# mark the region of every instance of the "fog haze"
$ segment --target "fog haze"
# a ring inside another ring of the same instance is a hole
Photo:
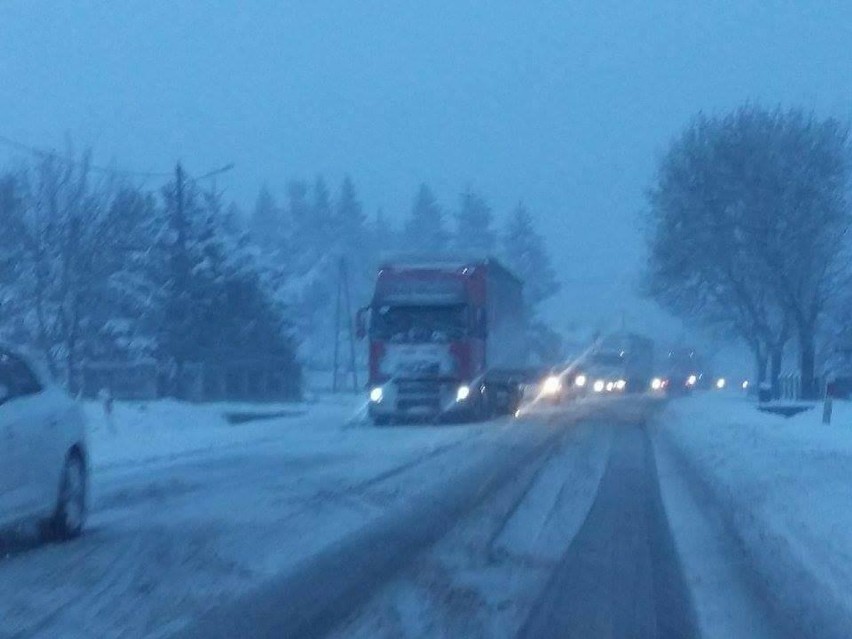
[[[281,189],[287,179],[325,173],[333,182],[350,173],[369,214],[380,208],[396,222],[407,214],[419,182],[429,182],[448,211],[456,207],[459,192],[469,185],[484,193],[500,218],[523,199],[548,240],[564,289],[549,305],[555,327],[609,322],[618,307],[640,329],[648,330],[665,316],[634,293],[643,251],[639,215],[656,160],[672,136],[699,110],[718,111],[749,101],[807,106],[846,118],[852,103],[852,7],[844,3],[765,3],[715,2],[685,9],[680,3],[461,2],[457,0],[422,3],[230,1],[213,3],[143,0],[77,2],[8,0],[0,4],[0,72],[5,98],[0,104],[0,134],[40,148],[62,148],[66,134],[79,146],[92,146],[99,161],[132,170],[168,172],[178,158],[196,173],[232,162],[237,165],[219,184],[248,211],[262,182]],[[13,159],[17,153],[3,147],[0,159]]]

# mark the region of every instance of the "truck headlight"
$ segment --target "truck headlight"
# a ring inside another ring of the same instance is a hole
[[[382,401],[384,393],[382,387],[375,387],[370,390],[369,396],[370,400],[374,403],[379,403]]]
[[[587,378],[585,375],[581,374],[575,378],[575,385],[580,388],[586,387],[585,386],[587,382]]]
[[[691,387],[696,385],[698,380],[697,376],[694,374],[692,374],[687,377],[686,385]]]
[[[626,380],[622,379],[620,379],[615,382],[615,386],[616,390],[620,391],[624,391],[626,387]]]
[[[603,392],[605,388],[605,384],[604,380],[596,380],[593,385],[593,390],[598,393]]]
[[[558,394],[561,390],[562,385],[559,377],[554,375],[546,378],[542,386],[542,393],[545,395],[554,395]]]
[[[662,379],[660,378],[654,378],[651,382],[651,389],[655,391],[661,390],[663,388],[664,384]]]
[[[470,387],[466,385],[460,385],[457,390],[456,399],[457,402],[462,402],[466,400],[470,395]]]
[[[611,382],[607,382],[605,387],[607,392],[612,392],[614,388],[614,383],[610,381]]]

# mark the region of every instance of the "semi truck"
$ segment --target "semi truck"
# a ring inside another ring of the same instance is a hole
[[[494,258],[469,259],[447,256],[443,257],[401,257],[386,261],[379,269],[371,303],[357,313],[357,333],[369,340],[369,414],[375,425],[406,419],[440,420],[445,418],[482,419],[496,414],[513,412],[519,403],[521,392],[517,371],[522,370],[526,362],[526,333],[521,281]]]
[[[574,377],[574,384],[591,393],[616,392],[646,392],[650,387],[654,365],[654,344],[652,340],[644,336],[628,332],[617,332],[598,339]]]

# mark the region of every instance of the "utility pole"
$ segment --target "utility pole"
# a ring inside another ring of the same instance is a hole
[[[175,171],[175,202],[172,226],[176,234],[175,243],[172,249],[172,274],[173,296],[172,303],[174,315],[170,320],[174,323],[183,322],[189,309],[184,308],[184,301],[188,284],[188,279],[186,259],[186,245],[187,239],[185,213],[185,175],[182,165],[178,161]],[[180,400],[183,396],[183,375],[184,363],[181,351],[182,345],[176,343],[185,339],[186,335],[178,335],[172,344],[175,364],[175,371],[174,388],[175,394]]]

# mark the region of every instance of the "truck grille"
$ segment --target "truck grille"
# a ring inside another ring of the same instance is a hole
[[[413,409],[427,409],[434,412],[441,411],[441,382],[434,380],[398,380],[397,385],[397,410],[405,411]]]

